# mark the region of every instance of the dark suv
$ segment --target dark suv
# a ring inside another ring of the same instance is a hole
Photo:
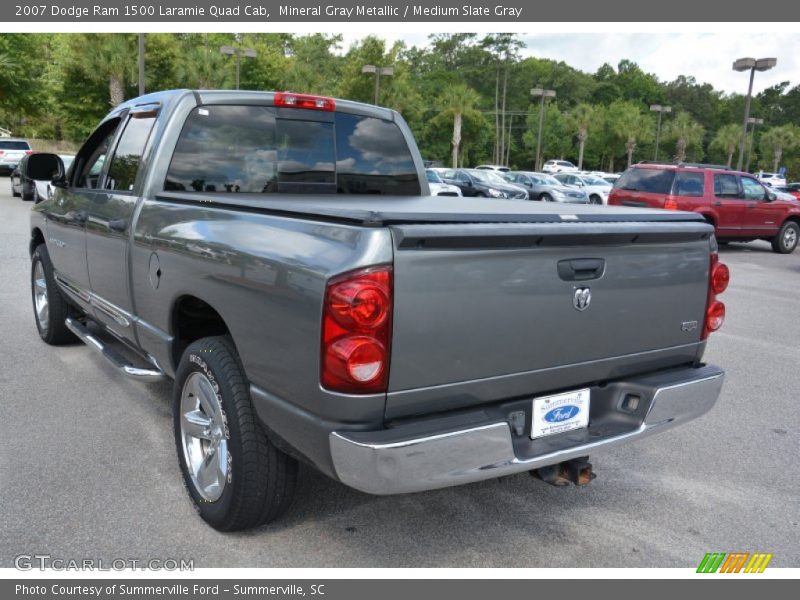
[[[609,197],[608,205],[618,205],[692,211],[702,214],[710,224],[714,225],[717,238],[723,241],[748,241],[759,239],[770,241],[775,252],[787,254],[794,251],[800,237],[800,202],[778,199],[776,195],[750,174],[734,171],[721,166],[682,163],[676,164],[655,164],[641,163],[628,169],[617,181]]]

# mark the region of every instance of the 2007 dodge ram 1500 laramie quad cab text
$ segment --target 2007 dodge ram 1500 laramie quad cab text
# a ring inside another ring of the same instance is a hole
[[[586,483],[592,478],[589,452],[645,437],[702,415],[717,401],[725,372],[701,361],[708,335],[722,325],[725,306],[716,298],[728,284],[728,269],[718,261],[713,229],[694,213],[624,207],[566,206],[512,200],[430,197],[422,161],[408,126],[396,111],[353,102],[291,93],[178,90],[147,95],[117,106],[88,138],[67,173],[58,163],[49,196],[33,206],[31,219],[32,297],[39,334],[49,345],[82,339],[124,374],[142,380],[174,379],[174,440],[187,489],[201,517],[218,530],[244,529],[275,519],[290,505],[300,460],[348,486],[376,495],[417,492],[528,471],[553,484]]]

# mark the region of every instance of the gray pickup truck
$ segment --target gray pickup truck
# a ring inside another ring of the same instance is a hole
[[[717,401],[724,371],[702,362],[707,336],[722,324],[725,306],[716,298],[727,287],[728,269],[718,261],[713,229],[697,214],[621,207],[565,206],[526,201],[430,197],[422,161],[407,125],[395,111],[352,102],[298,94],[179,90],[143,96],[116,107],[91,134],[67,172],[56,162],[51,194],[33,207],[30,240],[32,295],[39,335],[50,345],[82,339],[125,375],[146,381],[174,379],[174,436],[186,487],[201,517],[218,530],[253,527],[279,517],[293,498],[299,460],[350,486],[372,494],[392,494],[434,489],[527,471],[552,484],[587,483],[593,476],[588,453],[665,430],[703,414]],[[54,155],[31,156],[28,169]]]

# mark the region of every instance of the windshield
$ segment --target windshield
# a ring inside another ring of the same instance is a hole
[[[496,183],[507,184],[508,182],[505,178],[496,171],[487,171],[486,173],[489,177],[490,181]]]
[[[587,185],[598,186],[611,187],[611,184],[603,179],[595,177],[584,177],[583,180]]]
[[[554,177],[547,175],[541,174],[543,175],[537,175],[535,176],[539,183],[552,186],[560,186],[563,184],[559,180]]]
[[[484,183],[497,183],[496,179],[492,178],[493,172],[489,171],[481,170],[470,170],[468,172],[471,176],[480,181]]]
[[[29,144],[24,141],[0,141],[0,149],[7,150],[29,150],[30,148]]]
[[[442,183],[442,181],[438,174],[434,171],[430,170],[426,170],[426,175],[428,183],[429,182],[438,183]]]

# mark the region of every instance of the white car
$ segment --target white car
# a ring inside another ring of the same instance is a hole
[[[567,173],[561,172],[553,176],[564,185],[581,189],[589,196],[590,203],[607,205],[609,194],[613,186],[607,181],[598,177],[587,175],[580,175],[572,173]]]
[[[577,172],[580,170],[573,163],[563,160],[549,160],[544,163],[542,170],[544,172],[554,174],[564,172]]]
[[[786,181],[785,177],[777,173],[773,173],[769,172],[760,171],[755,175],[761,182],[773,187],[781,187],[786,186]]]
[[[496,165],[485,164],[479,165],[474,168],[484,170],[490,170],[498,172],[502,172],[504,173],[510,171],[509,167],[501,165]]]
[[[33,152],[28,141],[24,139],[3,137],[0,141],[0,172],[4,172],[9,174],[15,170],[21,158]]]
[[[439,174],[433,169],[426,169],[426,175],[430,190],[431,195],[442,196],[463,196],[461,190],[456,186],[443,182]]]

